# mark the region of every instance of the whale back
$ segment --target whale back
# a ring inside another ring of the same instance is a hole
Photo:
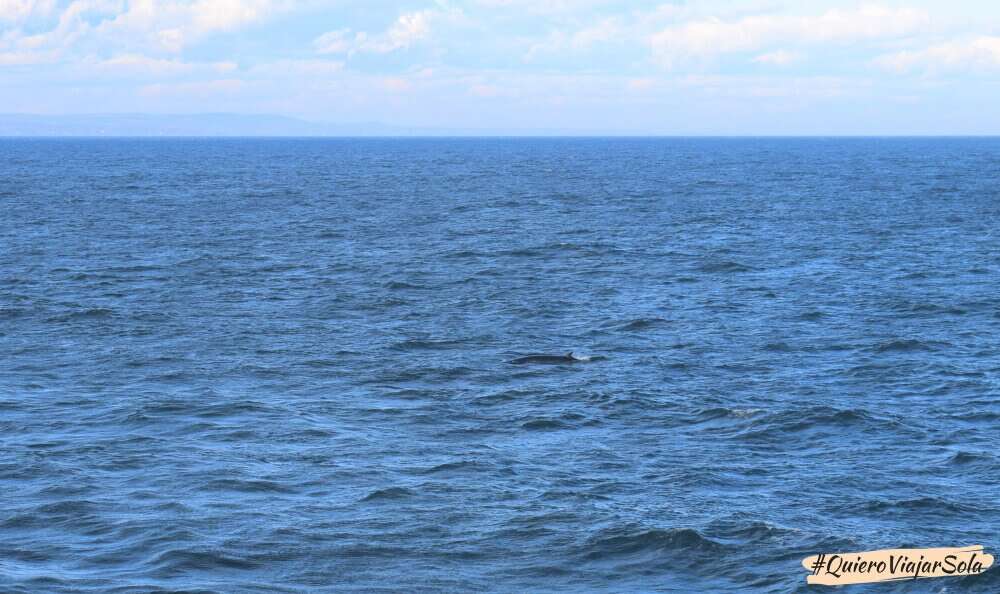
[[[592,361],[596,359],[593,357],[576,357],[571,350],[564,355],[556,355],[538,354],[519,357],[509,361],[512,364],[561,364]]]

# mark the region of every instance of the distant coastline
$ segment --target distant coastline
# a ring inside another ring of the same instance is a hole
[[[725,134],[712,131],[665,133],[646,130],[473,128],[393,125],[378,122],[344,123],[317,122],[288,116],[269,114],[208,113],[192,114],[143,114],[139,113],[50,115],[40,114],[0,113],[0,138],[110,137],[145,138],[215,137],[332,138],[368,137],[375,138],[410,137],[497,137],[514,138],[527,137],[550,138],[566,137],[581,138],[897,138],[994,138],[998,136],[986,134],[923,135],[919,134],[853,134],[843,131],[831,134],[788,134],[749,132],[740,134]]]
[[[431,136],[441,137],[456,136],[588,136],[623,135],[598,131],[560,130],[522,130],[504,131],[485,129],[398,126],[379,123],[335,123],[315,122],[287,116],[266,114],[205,113],[201,114],[84,114],[62,115],[24,114],[0,114],[0,137],[408,137]]]

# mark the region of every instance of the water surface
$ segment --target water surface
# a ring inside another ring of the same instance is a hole
[[[436,591],[565,592],[807,591],[800,559],[819,552],[982,544],[995,553],[1000,522],[1000,236],[1000,139],[618,139],[0,140],[0,589],[6,592],[201,592]],[[996,571],[982,576],[878,586],[877,592],[998,591]],[[570,351],[607,359],[575,365],[509,365],[519,355]]]

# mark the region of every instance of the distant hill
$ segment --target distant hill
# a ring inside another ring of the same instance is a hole
[[[337,125],[311,122],[289,117],[270,115],[219,114],[166,115],[144,114],[44,115],[12,114],[0,114],[0,136],[141,136],[146,137],[169,136],[383,136],[420,134],[418,131],[376,124]]]
[[[0,114],[0,137],[43,137],[61,136],[94,137],[167,137],[190,136],[228,137],[241,136],[289,137],[416,136],[574,136],[631,135],[620,132],[547,129],[445,128],[393,126],[377,123],[343,124],[317,123],[286,116],[220,113],[206,114],[85,114],[61,115]]]

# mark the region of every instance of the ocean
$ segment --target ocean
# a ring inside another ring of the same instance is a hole
[[[819,553],[982,544],[996,552],[1000,522],[1000,138],[483,139],[0,139],[0,592],[811,592],[801,559]],[[854,587],[851,592],[997,592],[1000,580],[995,569],[983,575]],[[509,363],[522,355],[571,353],[594,360],[552,365]]]

